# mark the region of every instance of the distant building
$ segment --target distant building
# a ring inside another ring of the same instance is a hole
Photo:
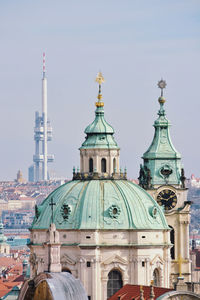
[[[34,216],[34,215],[33,211],[25,211],[19,210],[15,211],[11,211],[7,210],[9,211],[3,211],[2,214],[2,218],[6,229],[7,228],[16,228],[14,229],[21,228],[28,228],[31,224],[33,220]]]
[[[0,254],[7,255],[10,253],[10,247],[8,243],[6,242],[7,240],[6,236],[4,234],[4,227],[2,221],[0,221]]]
[[[35,180],[35,165],[31,165],[28,169],[28,181],[30,182],[34,182]]]
[[[20,169],[17,173],[17,175],[16,182],[21,184],[26,182],[26,181],[23,177],[21,170]]]
[[[191,175],[190,183],[191,187],[200,188],[200,178],[196,178],[194,174]]]

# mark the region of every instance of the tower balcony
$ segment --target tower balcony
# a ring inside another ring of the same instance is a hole
[[[38,154],[40,155],[33,155],[33,161],[36,162],[43,162],[44,160],[44,155],[42,154]],[[53,162],[54,160],[54,155],[50,154],[48,154],[47,157],[47,162]]]
[[[33,155],[33,162],[43,162],[44,158],[45,157],[41,154],[37,155]]]
[[[53,162],[55,158],[53,154],[48,154],[48,162]]]
[[[34,127],[34,131],[35,133],[39,133],[43,134],[44,132],[44,126],[42,125],[43,126]],[[49,127],[48,125],[47,129],[47,133],[52,133],[52,127]]]
[[[43,134],[44,130],[43,126],[38,126],[40,127],[35,127],[34,130],[34,132],[38,134],[39,132],[39,134]]]
[[[43,134],[41,135],[37,135],[39,134],[35,135],[37,134],[34,135],[34,140],[37,141],[43,141],[44,139],[44,135]],[[47,141],[51,141],[53,137],[52,135],[47,135]]]

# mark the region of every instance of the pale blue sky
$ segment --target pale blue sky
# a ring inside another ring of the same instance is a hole
[[[187,177],[194,173],[200,177],[200,122],[199,118],[200,106],[199,84],[200,80],[200,0],[194,0],[164,0],[98,1],[37,0],[31,1],[25,0],[12,1],[8,0],[0,2],[0,92],[1,114],[0,122],[1,134],[0,163],[0,180],[14,179],[19,168],[27,177],[27,168],[31,165],[34,152],[33,131],[35,110],[41,110],[42,51],[46,51],[47,59],[48,93],[48,114],[51,120],[54,132],[54,139],[49,145],[49,152],[55,154],[55,163],[49,165],[49,169],[53,169],[70,179],[73,166],[79,166],[79,148],[84,140],[84,128],[93,121],[97,89],[94,79],[100,68],[107,82],[103,86],[106,120],[114,127],[116,140],[121,148],[121,167],[127,166],[129,178],[138,178],[140,158],[152,141],[154,131],[152,124],[157,116],[159,91],[156,83],[162,76],[167,82],[167,88],[165,92],[167,116],[172,123],[171,134],[174,145],[182,155]]]

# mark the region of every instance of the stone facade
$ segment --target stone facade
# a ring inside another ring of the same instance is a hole
[[[119,164],[119,149],[104,149],[102,152],[102,149],[80,149],[80,172],[83,173],[90,173],[89,166],[89,162],[91,158],[93,161],[93,171],[97,172],[98,173],[105,173],[103,172],[102,171],[102,167],[101,163],[102,159],[106,159],[106,172],[108,176],[112,176],[113,173],[119,173],[120,171]]]
[[[58,266],[61,265],[61,270],[71,272],[77,278],[81,280],[87,293],[92,299],[99,300],[103,300],[107,299],[107,291],[108,275],[111,270],[119,270],[122,275],[123,285],[128,283],[130,284],[149,285],[153,278],[153,272],[157,269],[159,276],[157,285],[168,288],[170,284],[169,280],[171,259],[170,260],[169,231],[152,231],[148,230],[144,231],[75,231],[59,231],[60,243],[54,244],[54,252],[49,252],[49,243],[44,241],[48,240],[50,234],[46,231],[35,231],[31,232],[31,239],[33,243],[31,247],[31,257],[35,256],[35,260],[31,262],[31,277],[37,276],[40,272],[46,272],[50,270],[59,271],[52,268],[52,263],[49,264],[49,260],[56,261]],[[60,255],[60,261],[57,260]],[[50,258],[52,254],[54,258]]]

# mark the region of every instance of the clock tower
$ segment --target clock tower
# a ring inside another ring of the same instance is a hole
[[[157,201],[159,205],[163,207],[168,224],[171,229],[170,237],[172,246],[171,251],[171,285],[175,284],[179,279],[183,282],[191,282],[191,274],[189,254],[189,234],[190,212],[190,207],[191,203],[187,200],[187,189],[185,186],[185,179],[184,170],[181,161],[181,155],[174,147],[171,140],[169,131],[170,123],[166,116],[164,105],[166,100],[163,96],[163,90],[166,86],[166,82],[164,80],[160,80],[157,85],[161,90],[161,95],[158,100],[160,107],[158,113],[158,117],[154,123],[155,132],[152,143],[148,149],[143,155],[143,163],[140,167],[139,184]]]

